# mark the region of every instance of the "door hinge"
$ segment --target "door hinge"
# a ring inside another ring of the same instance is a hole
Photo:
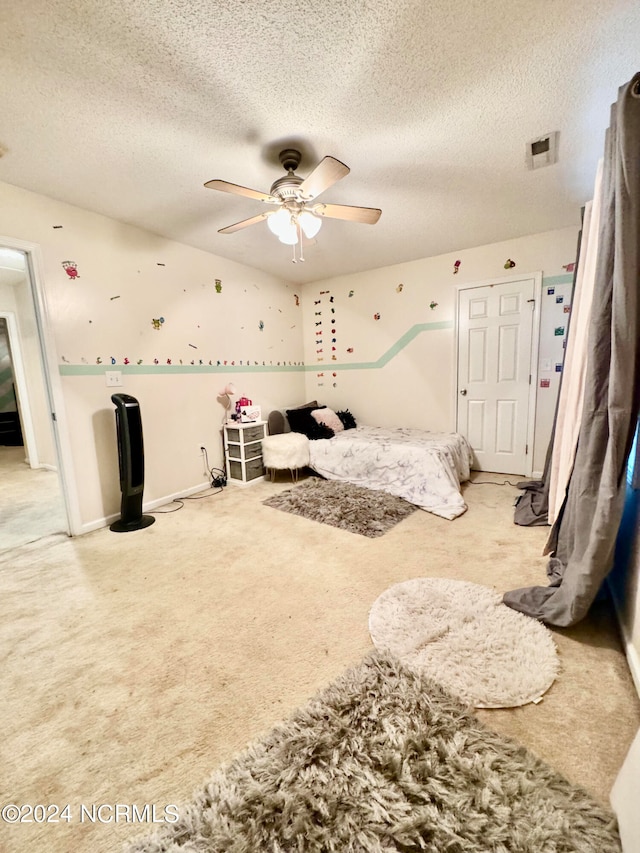
[[[57,420],[55,411],[51,413],[52,421],[56,422]]]
[[[525,449],[525,455],[528,455],[529,450],[528,445],[529,444],[526,444]]]
[[[530,386],[531,382],[532,376],[530,373],[528,379],[528,383]]]

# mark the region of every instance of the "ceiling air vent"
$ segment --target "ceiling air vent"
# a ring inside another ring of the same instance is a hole
[[[544,167],[557,162],[558,144],[559,131],[554,131],[531,141],[526,144],[526,164],[528,169],[532,170]]]

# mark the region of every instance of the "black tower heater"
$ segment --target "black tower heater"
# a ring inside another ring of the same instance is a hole
[[[125,532],[137,530],[150,526],[156,520],[152,515],[142,515],[142,508],[144,481],[144,457],[142,427],[139,402],[133,397],[125,394],[115,394],[110,398],[115,405],[121,493],[121,518],[110,525],[110,530],[117,532]]]

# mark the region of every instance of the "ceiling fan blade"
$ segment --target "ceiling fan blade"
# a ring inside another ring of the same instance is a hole
[[[225,234],[234,233],[234,232],[262,221],[268,217],[273,212],[269,211],[270,212],[265,212],[218,230],[218,233]]]
[[[323,192],[339,180],[345,177],[350,171],[349,167],[340,161],[327,155],[316,167],[307,178],[303,180],[298,189],[300,196],[306,200],[312,200]]]
[[[375,224],[380,217],[382,210],[374,208],[352,206],[332,204],[324,204],[320,203],[309,209],[316,215],[368,224]]]
[[[219,179],[215,179],[204,183],[204,187],[242,196],[269,203],[279,203],[279,200],[269,194],[248,188]]]

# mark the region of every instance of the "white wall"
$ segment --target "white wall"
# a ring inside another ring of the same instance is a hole
[[[455,430],[455,334],[456,286],[514,274],[543,272],[543,295],[549,283],[568,283],[572,276],[563,268],[575,261],[578,231],[577,226],[336,278],[307,285],[304,291],[304,334],[306,363],[317,368],[307,373],[306,398],[317,398],[333,408],[349,408],[360,422],[381,425],[401,425],[439,430]],[[554,388],[538,390],[539,406],[544,414],[536,432],[534,468],[541,470],[550,433],[557,383]],[[545,323],[542,334],[554,336],[550,323]],[[515,261],[515,268],[504,269],[508,259]],[[412,330],[417,334],[407,343],[406,338]],[[458,272],[454,274],[455,262],[459,260]]]
[[[207,446],[210,466],[222,467],[221,423],[224,409],[216,399],[218,390],[231,380],[240,392],[268,411],[299,399],[304,395],[302,314],[291,285],[256,270],[109,219],[0,182],[0,235],[39,245],[44,290],[59,367],[65,418],[68,423],[81,528],[87,530],[118,514],[120,500],[114,410],[111,393],[128,393],[140,400],[145,446],[145,504],[186,492],[207,484],[200,445]],[[106,387],[105,370],[122,371],[123,387]],[[62,264],[74,262],[79,276],[71,279]],[[151,321],[165,318],[157,330]],[[216,292],[215,279],[221,280],[221,292]]]

